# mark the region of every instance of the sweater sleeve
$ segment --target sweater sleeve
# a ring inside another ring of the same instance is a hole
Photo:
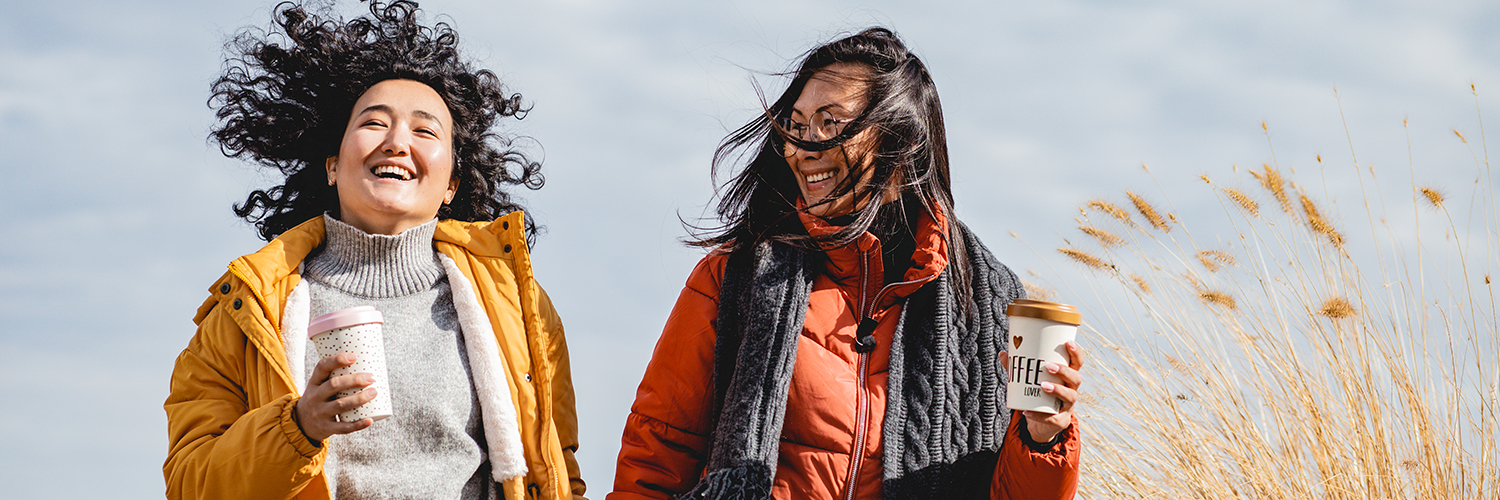
[[[169,451],[163,470],[169,499],[289,499],[308,485],[321,470],[325,452],[306,440],[291,415],[298,398],[289,394],[255,407],[249,406],[244,385],[251,360],[260,355],[221,306],[211,311],[200,324],[198,333],[177,359],[170,382],[170,393],[164,405],[167,416]]]
[[[707,457],[709,412],[711,405],[715,333],[712,325],[717,313],[718,270],[722,270],[722,259],[711,256],[701,261],[689,279],[670,315],[641,382],[623,433],[613,492],[607,496],[608,500],[666,499],[691,489],[699,480]]]
[[[1062,432],[1056,443],[1038,445],[1022,434],[1025,430],[1024,416],[1018,411],[1013,413],[992,480],[990,499],[995,500],[1064,500],[1074,498],[1077,489],[1081,452],[1080,425],[1075,416],[1071,425]],[[1045,451],[1036,450],[1042,447]]]

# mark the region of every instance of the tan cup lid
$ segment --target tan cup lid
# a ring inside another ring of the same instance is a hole
[[[1029,317],[1064,323],[1076,326],[1081,324],[1082,317],[1076,306],[1059,303],[1028,299],[1017,299],[1008,305],[1006,312],[1007,316]]]

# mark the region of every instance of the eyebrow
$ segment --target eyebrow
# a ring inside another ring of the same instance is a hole
[[[360,111],[358,116],[362,116],[373,111],[377,111],[396,114],[393,108],[384,104],[374,104]],[[441,126],[443,121],[435,115],[427,111],[418,109],[411,111],[413,115],[436,122]]]
[[[804,113],[793,106],[792,111],[796,114],[801,114],[805,116],[816,114],[835,107],[846,111],[848,110],[838,103],[828,103],[814,110],[810,113]]]

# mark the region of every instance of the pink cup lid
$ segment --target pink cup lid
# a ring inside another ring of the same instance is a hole
[[[383,323],[383,315],[372,306],[358,306],[324,314],[312,320],[308,328],[310,338],[334,329],[370,323]]]

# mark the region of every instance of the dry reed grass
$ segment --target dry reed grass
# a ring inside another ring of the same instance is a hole
[[[1230,188],[1224,188],[1223,191],[1227,196],[1251,216],[1255,217],[1259,217],[1259,204],[1248,196],[1237,190]]]
[[[1103,260],[1088,253],[1080,250],[1069,248],[1059,248],[1058,251],[1077,262],[1098,270],[1108,270],[1113,267]]]
[[[1127,190],[1126,195],[1132,202],[1140,214],[1155,228],[1163,232],[1170,232],[1170,226],[1168,226],[1162,216],[1157,212],[1155,208],[1139,196]]]
[[[1115,247],[1125,245],[1125,240],[1109,231],[1092,226],[1085,225],[1079,227],[1080,230],[1096,239],[1102,247]]]
[[[1196,229],[1169,234],[1158,212],[1133,192],[1126,193],[1144,218],[1161,233],[1129,232],[1131,241],[1098,238],[1104,222],[1137,228],[1120,208],[1095,199],[1086,206],[1109,217],[1081,224],[1100,244],[1097,254],[1083,248],[1059,248],[1067,258],[1093,268],[1091,285],[1103,304],[1086,312],[1081,340],[1093,349],[1084,390],[1092,404],[1079,406],[1086,440],[1080,499],[1500,499],[1500,342],[1497,338],[1496,301],[1489,277],[1500,264],[1500,223],[1496,219],[1494,190],[1475,189],[1471,224],[1455,224],[1438,188],[1411,186],[1411,199],[1392,202],[1367,195],[1362,207],[1371,223],[1369,235],[1338,230],[1339,204],[1320,200],[1269,164],[1249,173],[1280,207],[1282,214],[1262,213],[1253,199],[1237,190],[1210,185],[1208,195],[1219,194],[1228,224],[1211,228],[1190,218]],[[1439,234],[1393,225],[1385,213],[1374,214],[1371,206],[1400,210]],[[1203,250],[1197,241],[1216,241],[1227,250]],[[1489,177],[1489,163],[1475,155],[1480,176]],[[1373,179],[1375,171],[1355,168],[1360,175]]]
[[[1420,192],[1433,208],[1442,208],[1445,197],[1440,191],[1430,187],[1420,187]]]
[[[1088,207],[1110,216],[1111,217],[1132,227],[1135,225],[1128,212],[1109,202],[1102,200],[1092,200],[1087,203]]]
[[[1202,265],[1210,272],[1217,272],[1221,265],[1234,266],[1236,262],[1232,255],[1220,250],[1205,250],[1197,252],[1196,256]]]

